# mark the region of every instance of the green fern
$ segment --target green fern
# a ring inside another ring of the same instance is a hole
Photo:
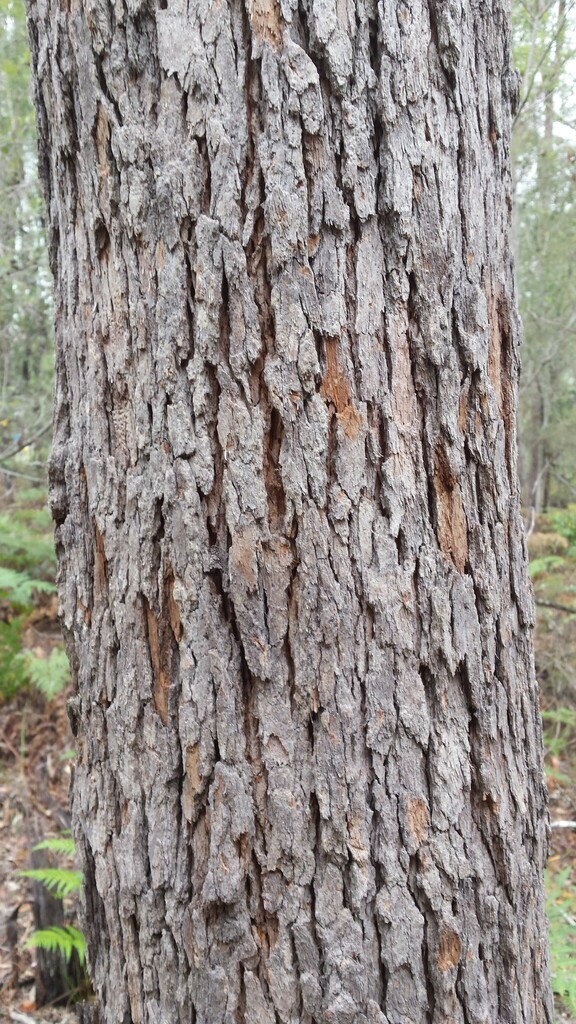
[[[552,987],[555,994],[572,1015],[576,1015],[576,889],[570,880],[570,868],[554,873],[548,870],[546,879],[547,901],[547,911],[550,927],[550,946]]]
[[[39,948],[59,953],[69,963],[75,950],[82,965],[85,961],[86,943],[84,935],[77,929],[70,925],[62,927],[54,926],[49,928],[36,930],[31,935],[24,943],[24,948]]]
[[[76,951],[81,964],[85,963],[86,942],[83,933],[71,925],[65,926],[52,926],[34,931],[24,944],[25,948],[38,948],[59,953],[68,964]],[[44,867],[19,872],[20,876],[29,878],[40,883],[59,900],[82,890],[83,876],[80,871],[69,869]],[[62,836],[45,839],[34,846],[33,850],[48,850],[63,857],[72,857],[75,853],[75,843],[70,834],[65,832]]]
[[[54,584],[44,580],[32,579],[26,574],[0,565],[0,597],[6,598],[14,604],[23,607],[31,604],[35,591],[53,592],[57,589]]]
[[[69,869],[44,867],[46,868],[29,869],[19,872],[20,876],[29,878],[40,883],[59,900],[81,890],[83,878],[81,871]]]
[[[63,647],[56,647],[50,653],[49,658],[40,658],[28,651],[23,652],[17,656],[22,662],[27,676],[36,688],[49,700],[62,691],[67,686],[70,677],[68,659]]]
[[[0,622],[0,702],[12,699],[17,692],[28,684],[28,678],[19,656],[21,651],[21,632],[23,624],[23,616],[17,616],[9,622]]]
[[[75,856],[76,848],[74,839],[68,835],[47,839],[40,842],[33,847],[34,850],[48,850],[63,856],[71,857]]]

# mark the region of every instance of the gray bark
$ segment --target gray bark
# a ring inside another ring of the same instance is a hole
[[[57,299],[56,432],[49,476],[60,563],[62,615],[77,683],[78,762],[74,787],[75,828],[84,861],[91,968],[105,1024],[447,1024],[543,1022],[551,1019],[541,881],[547,838],[538,699],[532,660],[533,609],[518,502],[515,425],[519,334],[511,269],[509,135],[515,84],[504,0],[439,0],[149,0],[28,0],[40,143]]]

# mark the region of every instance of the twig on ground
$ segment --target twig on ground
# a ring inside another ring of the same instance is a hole
[[[560,611],[571,614],[576,614],[576,607],[572,607],[564,605],[559,603],[536,599],[535,602],[536,605]]]

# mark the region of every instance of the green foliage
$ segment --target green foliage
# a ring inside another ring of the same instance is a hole
[[[21,609],[31,605],[35,591],[52,592],[56,589],[54,584],[43,580],[32,579],[24,573],[8,568],[0,566],[0,597],[8,600],[14,605]]]
[[[568,540],[571,547],[576,545],[576,504],[569,504],[566,508],[560,509],[551,509],[547,516],[553,530]]]
[[[54,926],[47,929],[39,929],[34,931],[24,944],[24,948],[41,948],[53,952],[57,952],[69,963],[75,950],[82,965],[85,961],[86,943],[84,935],[77,929],[70,925],[62,927]]]
[[[9,622],[0,621],[0,700],[11,700],[17,692],[28,684],[28,679],[24,666],[18,658],[21,651],[21,630],[22,620],[18,616]]]
[[[21,524],[35,531],[47,534],[52,535],[52,519],[48,508],[46,505],[46,494],[43,492],[37,492],[43,494],[43,501],[40,507],[30,504],[22,505],[23,500],[21,491],[19,489],[17,493],[19,505],[11,509],[11,519],[13,523]]]
[[[74,952],[76,952],[82,965],[85,961],[86,942],[84,935],[77,929],[69,924],[63,927],[53,926],[46,929],[35,930],[24,945],[28,947],[40,948],[59,953],[69,963]],[[21,876],[30,878],[40,883],[57,898],[61,899],[76,894],[81,891],[83,880],[82,872],[71,869],[46,867],[19,872]],[[75,842],[69,834],[44,840],[35,845],[34,850],[47,850],[64,857],[73,857],[75,852]]]
[[[46,503],[46,492],[44,487],[19,487],[18,492],[18,500],[20,504],[27,507],[39,505],[40,506],[45,507]],[[47,508],[45,511],[50,519]]]
[[[22,651],[21,646],[22,617],[18,617],[9,622],[0,622],[0,700],[11,700],[18,691],[32,683],[49,701],[67,687],[70,677],[67,655],[62,647],[54,647],[47,658],[36,657],[32,651]],[[0,581],[4,571],[0,567]]]
[[[546,896],[546,907],[549,923],[551,970],[553,991],[572,1015],[576,1016],[576,887],[571,880],[569,867],[561,870],[548,869],[545,876]],[[546,756],[554,759],[565,757],[576,740],[576,708],[564,706],[543,710],[544,735]],[[569,785],[572,780],[547,766],[547,774]]]
[[[76,849],[74,840],[70,835],[66,834],[59,837],[50,838],[42,841],[34,846],[34,850],[48,850],[63,856],[73,858]]]
[[[26,676],[35,687],[49,700],[66,688],[70,678],[68,657],[62,647],[56,647],[50,653],[49,658],[40,658],[28,651],[23,652],[17,656],[23,663]]]
[[[546,710],[542,712],[544,728],[544,742],[546,758],[557,760],[565,756],[569,749],[573,747],[576,739],[576,708],[561,706],[556,708]],[[567,785],[571,785],[571,780],[567,774],[554,767],[548,761],[546,770],[549,778],[553,778],[558,782]]]
[[[576,708],[562,706],[557,708],[549,709],[543,711],[542,716],[545,726],[553,725],[560,726],[565,726],[576,734]]]
[[[82,887],[82,872],[70,869],[45,867],[45,868],[30,869],[19,872],[20,876],[29,878],[40,883],[58,899],[62,899],[80,891]]]
[[[22,492],[17,493],[19,504],[12,507],[9,515],[5,513],[0,514],[0,600],[11,605],[8,614],[9,621],[0,623],[0,699],[10,699],[27,684],[33,684],[49,699],[65,687],[70,676],[66,656],[61,648],[54,649],[48,658],[38,658],[32,652],[22,651],[21,633],[25,622],[24,614],[31,609],[37,594],[54,592],[55,557],[51,531],[50,515],[45,505],[45,491],[38,490],[33,493],[39,504],[35,507],[22,507]]]
[[[546,875],[547,912],[550,928],[550,946],[552,987],[554,992],[562,1001],[565,1007],[572,1015],[576,1015],[576,888],[570,880],[570,868],[557,872],[549,870]]]
[[[15,571],[30,574],[48,580],[53,580],[55,569],[55,555],[48,509],[18,509],[9,514],[0,514],[0,564]]]
[[[564,565],[564,559],[556,555],[549,555],[534,559],[530,562],[529,569],[530,576],[533,581],[542,576],[562,569]]]

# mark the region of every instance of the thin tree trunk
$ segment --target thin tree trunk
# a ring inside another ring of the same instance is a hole
[[[75,952],[68,963],[60,952],[39,947],[35,950],[35,1002],[38,1007],[64,1005],[85,988],[85,972]],[[63,900],[55,898],[44,885],[34,880],[31,885],[33,897],[32,901],[34,925],[34,930],[43,930],[55,927],[62,928],[65,924]],[[45,869],[54,866],[47,852],[35,849],[35,845],[43,839],[43,834],[35,819],[28,822],[28,838],[31,845],[30,854],[30,865],[32,869]]]
[[[518,334],[510,254],[509,130],[514,88],[504,4],[347,0],[163,0],[159,2],[29,1],[41,154],[57,295],[57,408],[50,478],[59,554],[62,613],[78,689],[74,826],[84,860],[91,966],[105,1024],[350,1024],[542,1022],[551,1020],[541,879],[547,841],[539,713],[531,644],[533,611],[518,502],[515,436]]]

